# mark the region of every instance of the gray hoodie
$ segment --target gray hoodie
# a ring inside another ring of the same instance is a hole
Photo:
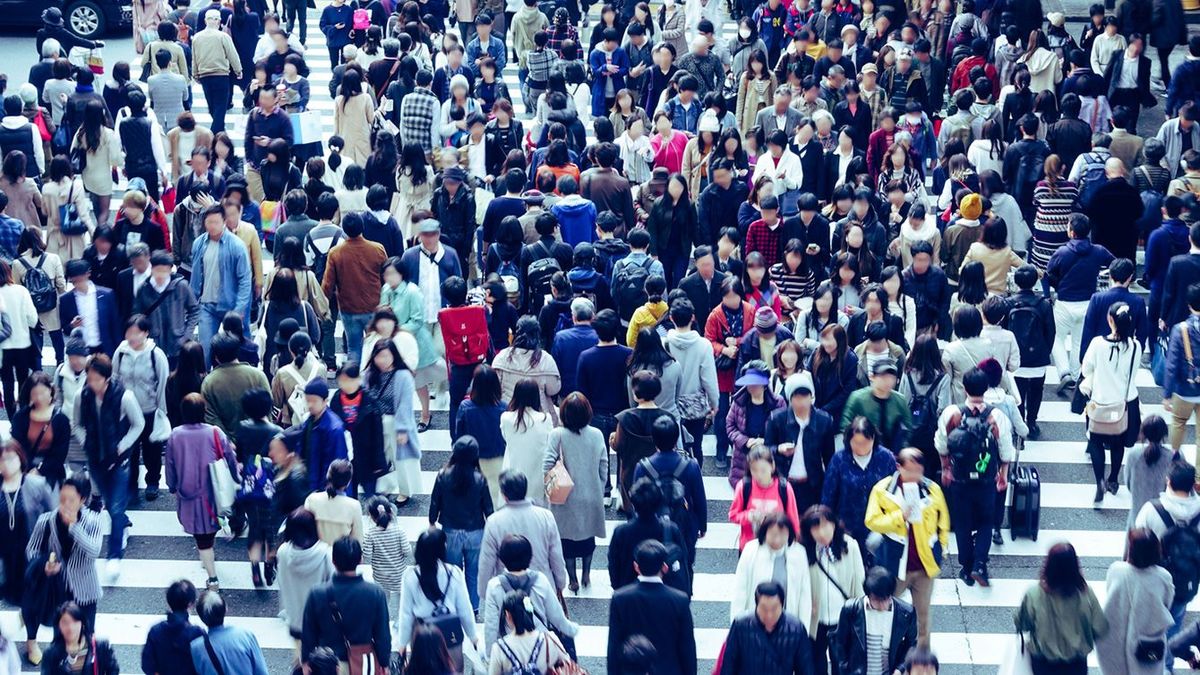
[[[151,325],[150,334],[169,359],[178,356],[183,344],[192,338],[196,330],[199,316],[199,304],[188,282],[177,274],[169,280],[162,294],[154,287],[153,277],[142,285],[135,298],[133,308],[134,313],[146,314],[148,310],[154,309],[147,315]],[[158,303],[159,297],[164,293],[166,297]]]
[[[681,374],[678,392],[680,416],[685,420],[701,419],[711,410],[718,409],[719,395],[712,344],[696,330],[681,332],[672,328],[668,333],[665,344],[666,349],[679,364],[681,369]]]
[[[166,409],[165,387],[170,372],[167,358],[162,349],[158,349],[153,339],[149,337],[141,350],[134,350],[127,341],[123,341],[116,350],[113,361],[113,373],[126,389],[134,394],[143,413],[150,414],[159,409]]]
[[[305,604],[310,590],[327,584],[334,574],[330,548],[328,544],[319,541],[307,549],[296,548],[289,542],[280,546],[277,553],[278,575],[278,587],[280,591],[280,605],[293,636],[299,636],[303,627],[303,617]]]
[[[1189,522],[1200,514],[1200,496],[1192,493],[1185,497],[1180,497],[1169,491],[1164,491],[1158,498],[1161,502],[1164,509],[1178,522]],[[1169,524],[1163,522],[1152,502],[1146,502],[1138,514],[1136,521],[1136,527],[1146,527],[1152,530],[1160,539],[1167,531]]]

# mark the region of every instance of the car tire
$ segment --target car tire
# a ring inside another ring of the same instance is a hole
[[[70,4],[64,12],[64,23],[66,28],[75,35],[85,39],[97,39],[103,37],[106,26],[106,19],[101,7],[91,0],[80,0],[77,2]]]

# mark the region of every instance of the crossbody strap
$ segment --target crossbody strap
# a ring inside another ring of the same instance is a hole
[[[218,675],[225,675],[225,672],[211,643],[209,636],[205,635],[203,639],[206,650],[217,674]]]
[[[818,552],[816,564],[820,570],[839,592],[843,596],[844,600],[849,600],[851,596],[846,592],[821,561]]]
[[[1182,324],[1181,329],[1183,345],[1186,359],[1190,368],[1194,367],[1192,350],[1190,340],[1190,329],[1186,320]]]

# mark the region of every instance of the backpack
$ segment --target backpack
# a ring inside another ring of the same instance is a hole
[[[1175,603],[1188,603],[1196,596],[1200,582],[1200,529],[1200,514],[1189,521],[1181,522],[1176,521],[1163,506],[1160,499],[1155,499],[1150,502],[1167,528],[1161,539],[1163,558],[1160,564],[1170,573],[1175,591]]]
[[[1028,152],[1023,153],[1019,159],[1013,189],[1013,197],[1021,204],[1028,204],[1032,203],[1034,191],[1038,182],[1043,176],[1045,160],[1047,156],[1045,147],[1042,143],[1032,142],[1033,148]]]
[[[58,207],[60,220],[60,227],[61,231],[64,236],[77,236],[82,235],[88,232],[88,228],[73,200],[73,194],[74,182],[73,179],[68,191],[67,200]]]
[[[980,411],[974,411],[964,406],[959,408],[960,420],[957,426],[949,432],[947,440],[948,451],[954,480],[972,483],[988,481],[996,476],[999,460],[998,443],[989,417],[994,408],[986,404]]]
[[[555,333],[561,332],[574,326],[572,313],[569,311],[558,313],[557,320],[555,326]]]
[[[309,413],[304,390],[308,383],[319,376],[320,370],[311,378],[305,379],[295,364],[290,363],[279,368],[278,373],[285,373],[295,381],[287,397],[286,401],[291,413],[291,422],[294,427],[307,421]]]
[[[648,256],[639,264],[626,264],[621,267],[614,276],[612,295],[622,321],[627,324],[636,310],[647,302],[647,296],[644,286],[654,260]]]
[[[539,633],[531,652],[528,662],[522,662],[515,654],[510,646],[502,639],[494,643],[512,667],[506,671],[506,675],[544,675],[538,663],[543,651],[542,647],[545,639],[545,633]]]
[[[438,312],[447,359],[451,365],[473,366],[483,362],[488,355],[489,337],[485,310],[481,307],[460,307]]]
[[[354,30],[366,30],[371,26],[370,13],[368,10],[359,8],[360,9],[354,9],[352,15],[352,26]]]
[[[561,267],[544,242],[538,241],[532,246],[539,247],[545,253],[545,257],[532,261],[528,267],[526,274],[526,284],[530,297],[530,306],[540,308],[544,303],[545,296],[550,295],[550,279],[556,273],[562,271]]]
[[[1021,362],[1027,364],[1035,363],[1039,359],[1044,359],[1051,349],[1052,345],[1047,344],[1042,326],[1043,319],[1035,306],[1021,304],[1011,308],[1006,317],[1006,328],[1013,333],[1019,346]],[[1044,301],[1039,297],[1037,301],[1039,305]]]
[[[22,283],[31,296],[34,305],[38,313],[48,312],[57,306],[58,298],[57,292],[43,268],[43,265],[46,255],[43,251],[38,260],[36,266],[31,264],[23,257],[17,259],[26,270]]]
[[[748,508],[750,497],[752,492],[753,484],[752,480],[748,476],[743,478],[741,491],[742,507],[744,509]],[[782,510],[786,510],[788,502],[787,484],[785,480],[777,479],[777,485]],[[796,456],[792,461],[803,461],[803,458]]]
[[[910,435],[910,445],[917,447],[932,447],[938,420],[938,409],[935,395],[945,375],[940,373],[922,395],[917,393],[916,384],[910,372],[905,375],[909,381],[910,389],[913,393],[909,401],[910,413],[912,421],[912,429]]]
[[[639,464],[646,473],[659,487],[663,496],[662,506],[660,510],[660,517],[665,517],[678,526],[681,532],[691,525],[692,521],[684,487],[681,480],[683,474],[689,466],[688,458],[679,453],[677,465],[669,474],[662,474],[654,466],[650,458],[641,459]]]
[[[306,256],[310,268],[314,273],[318,282],[323,281],[323,276],[326,268],[329,251],[341,241],[341,232],[335,234],[329,246],[324,253],[317,248],[315,241],[310,237],[306,239],[307,249]]]
[[[664,578],[664,582],[670,586],[691,595],[691,572],[688,549],[685,542],[677,540],[670,527],[670,523],[666,517],[660,517],[660,522],[662,529],[660,540],[666,550],[667,555],[666,562],[668,571]]]
[[[496,271],[506,288],[515,286],[517,289],[517,297],[520,298],[520,291],[522,287],[521,278],[516,259],[504,261],[502,258]],[[496,251],[498,258],[500,254],[494,243],[491,248]],[[510,303],[516,300],[510,293],[509,297]]]
[[[564,63],[563,67],[563,73],[566,85],[581,85],[587,82],[588,76],[588,72],[581,60],[575,60]]]
[[[1106,158],[1096,153],[1092,152],[1084,155],[1084,164],[1080,179],[1078,203],[1081,208],[1086,209],[1090,207],[1091,203],[1099,189],[1106,183],[1105,169],[1104,169]]]

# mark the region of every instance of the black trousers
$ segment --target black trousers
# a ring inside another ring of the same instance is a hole
[[[812,649],[813,661],[813,672],[820,675],[827,673],[838,675],[839,671],[837,660],[832,648],[833,636],[838,626],[818,623]]]
[[[40,368],[40,354],[32,347],[17,349],[4,349],[0,366],[0,382],[3,388],[4,407],[8,417],[11,421],[17,407],[17,391],[23,386],[31,371]]]
[[[1111,436],[1093,435],[1087,442],[1087,451],[1090,456],[1095,480],[1097,484],[1101,484],[1105,479],[1105,449],[1107,448],[1111,455],[1111,467],[1106,480],[1117,483],[1125,451],[1125,445],[1123,436]]]
[[[949,505],[951,516],[951,521],[957,544],[959,561],[963,568],[969,571],[978,565],[987,566],[990,551],[992,531],[996,525],[995,508],[996,502],[994,485],[989,481],[976,483],[954,482],[949,489]]]
[[[142,431],[137,440],[131,448],[129,482],[131,495],[136,497],[139,473],[138,468],[144,462],[146,470],[145,483],[147,487],[159,485],[162,473],[164,442],[153,442],[149,440],[153,431],[155,412],[144,413],[145,424]]]
[[[723,392],[719,394],[719,403],[717,415],[714,421],[716,440],[716,456],[719,462],[727,458],[730,443],[729,442],[726,426],[726,421],[730,406],[730,393]]]
[[[1015,381],[1021,400],[1019,411],[1029,426],[1037,422],[1044,391],[1045,375],[1034,378],[1015,377]]]

